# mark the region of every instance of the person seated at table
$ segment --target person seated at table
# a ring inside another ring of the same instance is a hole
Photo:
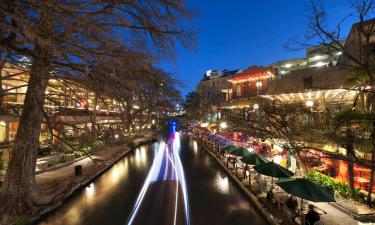
[[[267,201],[272,201],[274,198],[273,187],[271,187],[267,193]]]
[[[246,164],[243,169],[243,178],[246,179],[247,177],[246,171],[250,170],[249,169],[249,166]]]
[[[297,211],[296,213],[298,206],[298,201],[296,197],[294,196],[290,196],[286,202],[286,205],[290,212],[291,217],[292,221],[295,221],[295,218],[299,217],[298,216]]]
[[[307,207],[309,207],[309,211],[308,212],[305,216],[305,221],[306,221],[308,225],[313,225],[317,222],[320,221],[320,216],[318,212],[314,210],[315,206],[311,204]]]

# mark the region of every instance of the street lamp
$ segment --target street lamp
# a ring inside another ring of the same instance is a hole
[[[309,107],[313,107],[314,103],[315,102],[308,100],[310,101],[306,101],[306,106]]]
[[[259,105],[258,104],[254,104],[253,107],[253,109],[257,110],[258,108],[259,110]]]
[[[220,125],[221,130],[222,129],[226,129],[228,127],[226,122],[221,122]]]

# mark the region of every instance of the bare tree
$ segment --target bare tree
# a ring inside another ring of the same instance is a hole
[[[45,98],[45,91],[52,73],[65,77],[84,77],[86,65],[95,64],[105,58],[109,58],[127,61],[129,65],[137,54],[135,48],[147,53],[147,49],[157,49],[152,51],[164,55],[172,53],[176,41],[189,46],[189,34],[180,23],[191,15],[186,9],[184,1],[105,1],[94,0],[88,1],[58,1],[54,0],[42,1],[13,1],[7,0],[0,3],[0,12],[2,16],[0,23],[1,34],[0,39],[0,47],[6,51],[29,57],[31,61],[29,82],[17,133],[4,183],[1,192],[0,223],[8,223],[14,221],[15,216],[20,215],[35,209],[39,206],[54,201],[57,195],[47,195],[42,193],[35,184],[35,170],[38,144],[43,112],[43,105]]]
[[[342,52],[337,64],[337,66],[346,68],[350,72],[352,77],[349,79],[353,84],[353,89],[357,90],[361,93],[359,99],[363,102],[362,106],[362,110],[370,113],[374,113],[375,97],[374,89],[375,85],[375,60],[374,56],[375,38],[375,21],[373,18],[375,14],[375,2],[372,0],[348,1],[351,10],[341,18],[335,27],[329,26],[328,20],[330,16],[324,8],[324,1],[320,0],[310,0],[310,12],[308,30],[305,36],[305,40],[300,40],[292,39],[290,44],[298,48],[302,48],[323,45],[334,50]],[[353,143],[353,138],[351,126],[353,118],[345,123],[346,125],[346,133],[347,142],[345,145],[350,156]],[[342,32],[344,24],[348,21],[353,19],[357,21],[353,26],[348,36]],[[372,190],[374,181],[374,170],[372,165],[372,170],[368,198],[370,204]],[[375,139],[372,139],[372,157],[371,164],[375,163]],[[372,129],[370,137],[375,137],[375,120],[371,125]],[[359,104],[355,104],[352,110],[359,108]],[[349,182],[349,186],[353,188],[352,182]],[[341,41],[346,39],[346,42]],[[349,161],[349,168],[351,163]],[[351,176],[354,174],[348,174]]]

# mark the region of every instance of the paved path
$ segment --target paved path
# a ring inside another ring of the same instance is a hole
[[[39,173],[36,177],[37,184],[42,185],[48,183],[52,181],[64,180],[66,178],[70,177],[74,177],[74,167],[78,165],[82,165],[83,167],[83,171],[90,166],[91,166],[95,163],[89,158],[87,157],[83,159],[66,166],[50,171],[44,172],[40,174]]]
[[[95,169],[95,167],[103,166],[103,161],[107,160],[111,158],[116,157],[116,155],[122,154],[124,153],[123,149],[121,150],[118,149],[113,151],[106,149],[101,152],[97,155],[93,155],[90,157],[99,161],[95,162],[88,157],[78,161],[66,166],[49,171],[36,175],[36,181],[38,185],[42,185],[46,184],[55,183],[73,178],[77,181],[84,180],[86,175],[89,170]],[[152,137],[152,134],[148,134],[143,137],[136,138],[129,141],[136,145]],[[74,167],[78,165],[82,165],[83,169],[83,175],[85,176],[80,177],[75,177],[74,172]],[[125,145],[120,148],[128,148],[127,152],[131,149]]]
[[[363,223],[359,221],[355,220],[355,219],[339,210],[327,203],[314,203],[314,205],[327,212],[327,214],[322,216],[325,225],[375,225],[375,223],[370,223],[372,222],[367,223]]]

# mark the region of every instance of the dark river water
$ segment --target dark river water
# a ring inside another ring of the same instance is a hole
[[[126,156],[96,180],[92,184],[76,194],[57,210],[39,221],[38,225],[125,225],[133,208],[153,160],[157,146],[156,142],[155,144],[141,146]],[[189,216],[191,225],[258,225],[267,224],[254,207],[252,203],[225,174],[216,161],[209,156],[204,149],[200,148],[196,141],[189,139],[181,140],[180,156],[185,175],[190,211]],[[143,211],[139,217],[150,217],[154,213]],[[159,198],[147,197],[147,201],[152,201]],[[159,224],[157,218],[152,224]]]

